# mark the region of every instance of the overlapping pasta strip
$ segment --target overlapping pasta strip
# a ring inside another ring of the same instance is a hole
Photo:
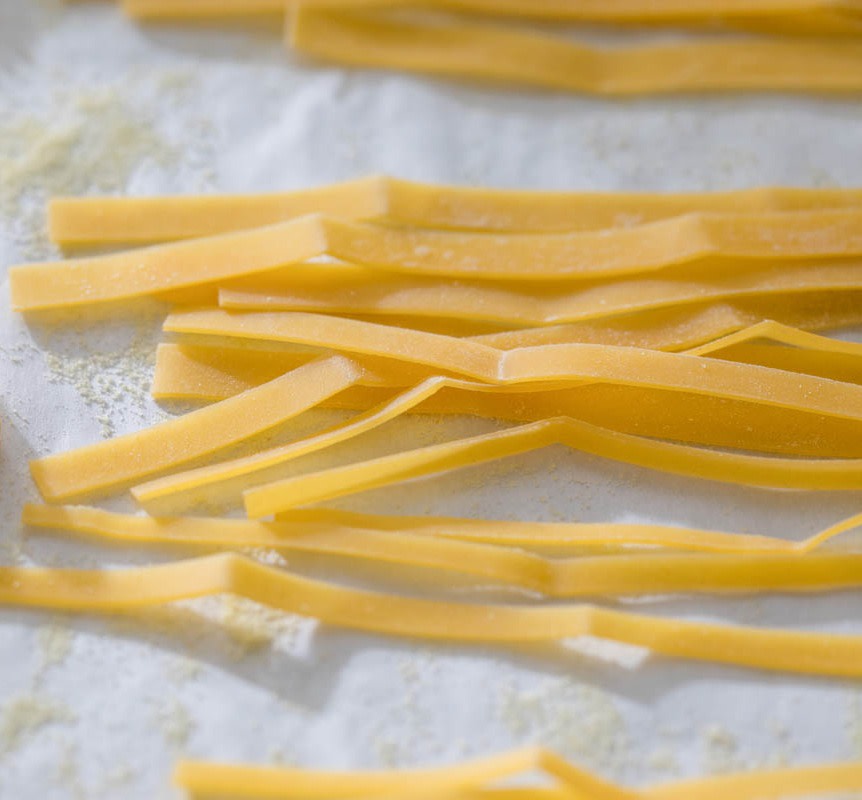
[[[21,519],[27,525],[70,531],[124,543],[169,544],[227,549],[261,547],[290,552],[305,552],[454,572],[498,584],[560,598],[700,592],[824,591],[862,586],[862,555],[829,553],[800,556],[791,549],[788,554],[748,553],[737,555],[664,555],[648,554],[551,559],[517,549],[460,541],[451,537],[405,536],[397,533],[362,530],[330,530],[323,526],[306,525],[304,531],[284,522],[262,523],[254,521],[183,517],[152,518],[114,514],[93,508],[27,505]]]
[[[553,752],[538,748],[528,748],[446,767],[387,771],[326,772],[290,767],[275,767],[214,763],[186,760],[178,762],[174,777],[178,786],[195,795],[228,794],[255,800],[266,798],[324,800],[364,797],[421,796],[426,791],[440,797],[476,800],[561,800],[584,797],[599,800],[756,800],[853,792],[862,788],[862,765],[857,763],[833,764],[758,770],[661,784],[641,790],[629,789],[607,783],[566,762]],[[538,770],[556,781],[553,787],[523,786],[499,789],[487,787],[506,778]]]
[[[0,605],[114,613],[164,603],[228,592],[280,610],[318,619],[322,623],[382,634],[478,643],[533,642],[557,640],[588,635],[650,649],[662,655],[738,665],[766,670],[862,678],[862,637],[856,636],[755,628],[674,620],[583,605],[541,607],[447,603],[349,589],[287,573],[235,555],[219,555],[149,567],[117,570],[74,570],[8,567],[0,569]]]
[[[792,541],[759,535],[717,532],[706,530],[637,524],[551,523],[439,517],[367,514],[328,508],[296,509],[278,515],[277,520],[301,527],[308,524],[325,525],[329,529],[359,529],[449,537],[467,541],[534,549],[577,550],[627,551],[634,547],[643,547],[702,552],[731,553],[765,552],[805,554],[825,545],[832,540],[859,527],[862,523],[859,515],[853,516],[800,541]]]
[[[150,296],[274,271],[280,267],[326,255],[346,261],[407,274],[523,281],[546,281],[600,279],[649,272],[714,256],[735,259],[797,260],[812,257],[836,257],[862,254],[862,210],[852,209],[754,215],[690,215],[629,228],[566,234],[499,234],[409,230],[340,220],[314,215],[255,229],[167,244],[117,254],[13,267],[10,271],[13,307],[24,311]]]
[[[193,502],[218,496],[224,498],[260,481],[273,468],[293,459],[360,435],[398,416],[416,410],[471,413],[507,419],[541,420],[567,411],[582,422],[595,422],[622,432],[632,432],[697,443],[799,455],[862,456],[862,448],[852,445],[862,428],[821,418],[815,428],[790,412],[774,413],[750,404],[716,408],[713,399],[650,393],[632,396],[632,392],[596,385],[521,395],[487,396],[489,386],[440,378],[431,378],[381,402],[354,418],[314,436],[256,454],[175,474],[132,488],[135,499],[146,505],[181,496]],[[767,322],[696,349],[698,354],[721,351],[726,345],[764,336],[847,357],[858,374],[862,361],[862,345],[832,340]],[[278,357],[265,352],[256,364],[266,370],[278,370]],[[720,423],[733,413],[747,415],[745,424],[732,427]],[[485,395],[484,399],[468,398],[466,406],[452,401],[452,393]],[[335,400],[340,406],[357,402],[341,393]],[[441,392],[450,392],[441,404],[427,405]],[[187,375],[187,359],[181,356],[176,368]],[[240,371],[247,366],[245,352],[239,355]],[[296,359],[296,354],[287,354],[286,360]],[[812,436],[817,449],[810,451]]]
[[[245,393],[146,429],[92,445],[31,461],[31,473],[42,495],[49,500],[60,500],[106,490],[179,466],[265,432],[359,381],[364,369],[348,359],[332,355],[318,359]]]
[[[862,489],[862,459],[808,459],[753,456],[694,448],[620,433],[565,417],[548,419],[497,432],[427,447],[274,482],[245,492],[244,501],[248,516],[259,518],[295,507],[354,494],[534,450],[553,444],[562,444],[580,451],[674,474],[764,488],[835,491]]]
[[[765,303],[740,307],[721,305],[698,308],[666,309],[598,321],[509,331],[472,337],[477,341],[505,350],[518,347],[580,342],[601,343],[676,351],[694,347],[759,322],[765,317],[785,319],[802,328],[833,328],[862,321],[862,304],[854,296],[835,293],[821,303],[816,295],[801,295],[795,298],[779,298],[780,305]],[[252,347],[162,344],[158,349],[152,391],[153,397],[168,399],[219,400],[270,380],[312,358],[308,353],[264,350]],[[810,364],[803,371],[813,372],[819,365]],[[849,376],[853,371],[851,364],[843,366]],[[767,360],[750,362],[775,366]],[[786,359],[779,368],[789,368]],[[797,357],[805,351],[796,350]],[[349,392],[337,396],[343,399]]]
[[[292,192],[266,194],[125,198],[101,197],[53,198],[49,206],[49,234],[60,245],[150,243],[212,235],[273,224],[312,212],[350,219],[380,219],[403,225],[439,229],[547,233],[605,229],[646,223],[696,212],[748,214],[862,208],[862,192],[852,189],[762,188],[723,192],[681,193],[561,192],[487,189],[417,183],[375,175],[357,181]],[[171,0],[171,8],[181,7]]]
[[[263,529],[277,531],[279,537],[321,531],[345,533],[359,530],[431,537],[441,537],[486,544],[569,551],[629,552],[633,547],[692,552],[723,553],[807,553],[858,525],[858,518],[852,518],[799,542],[764,536],[641,524],[548,523],[456,518],[371,515],[325,508],[293,510],[278,516],[279,525],[274,528],[268,522]],[[41,522],[63,528],[71,525],[70,512],[61,507],[42,508],[28,505],[24,510],[23,522],[34,525]],[[82,524],[88,512],[74,510],[74,523],[83,534],[92,530]],[[131,521],[125,530],[132,534],[140,523]]]
[[[309,276],[307,272],[289,280],[242,288],[224,289],[219,293],[219,304],[232,310],[278,311],[285,310],[381,316],[396,315],[492,321],[514,326],[603,320],[616,315],[718,301],[750,298],[775,300],[815,292],[823,302],[830,303],[829,292],[851,292],[857,295],[862,287],[862,267],[856,263],[822,263],[810,265],[769,265],[742,271],[732,270],[704,275],[702,269],[687,275],[674,274],[610,281],[591,281],[562,288],[482,282],[441,283],[423,278],[395,277],[382,282],[379,275],[331,275]]]
[[[755,40],[692,42],[610,49],[598,49],[572,43],[562,38],[517,31],[507,27],[457,20],[440,20],[430,24],[398,18],[376,10],[317,9],[300,4],[290,19],[289,42],[295,49],[312,56],[354,66],[376,67],[543,87],[560,90],[612,96],[677,92],[745,90],[830,91],[856,91],[862,88],[861,45],[853,39]]]
[[[163,324],[166,331],[306,344],[422,365],[445,374],[460,374],[492,385],[515,386],[524,384],[559,385],[593,381],[679,391],[749,401],[846,419],[862,419],[862,387],[758,366],[638,348],[578,343],[501,351],[479,342],[342,318],[300,313],[261,313],[239,314],[207,310],[174,313]]]

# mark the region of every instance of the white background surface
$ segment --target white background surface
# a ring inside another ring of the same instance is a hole
[[[144,316],[133,324],[79,319],[60,329],[11,314],[4,272],[11,263],[52,255],[44,236],[44,200],[52,193],[241,191],[301,187],[378,172],[425,180],[539,188],[714,189],[764,183],[862,185],[862,110],[856,101],[765,96],[608,102],[555,94],[523,93],[300,63],[282,49],[277,27],[205,28],[135,27],[107,3],[54,4],[0,0],[0,553],[3,563],[96,564],[143,563],[177,554],[113,550],[21,532],[17,520],[22,501],[36,498],[26,471],[27,459],[143,426],[166,414],[146,397],[159,315]],[[560,648],[523,651],[432,646],[323,629],[227,601],[218,600],[135,618],[103,620],[0,610],[0,798],[171,798],[169,771],[177,755],[347,768],[447,762],[527,743],[541,743],[604,775],[635,783],[766,764],[862,758],[862,694],[853,684],[624,655],[622,664]],[[353,498],[342,507],[380,511],[599,521],[658,521],[799,537],[859,510],[858,493],[817,495],[749,491],[668,477],[554,448],[480,469]],[[859,592],[828,597],[652,600],[647,607],[657,613],[862,633]],[[299,463],[301,468],[494,427],[491,422],[415,420],[390,425],[365,445]],[[369,574],[350,579],[410,591],[414,577]],[[332,564],[290,560],[296,569],[336,577]],[[463,597],[465,589],[454,583],[443,594]],[[519,599],[491,591],[482,596]]]

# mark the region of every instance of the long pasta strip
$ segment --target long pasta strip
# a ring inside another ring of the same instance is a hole
[[[507,280],[597,279],[650,272],[716,255],[731,258],[778,260],[862,255],[862,210],[852,209],[758,215],[691,215],[630,228],[568,234],[500,234],[418,231],[332,219],[314,215],[251,230],[161,245],[104,256],[17,266],[10,270],[13,307],[21,311],[149,296],[270,272],[284,266],[326,255],[351,262],[408,274]]]
[[[765,317],[782,318],[804,328],[837,327],[862,321],[862,303],[852,303],[845,308],[847,296],[829,295],[838,305],[825,301],[820,309],[809,308],[811,296],[801,295],[794,300],[784,299],[779,307],[766,303],[748,308],[721,305],[679,310],[667,309],[600,321],[511,331],[474,337],[475,340],[504,350],[517,347],[580,342],[602,343],[676,351],[690,348],[759,322]],[[178,398],[208,401],[222,399],[267,381],[312,358],[306,353],[261,350],[253,347],[163,344],[158,347],[152,393],[157,398]]]
[[[375,633],[475,643],[538,642],[588,635],[646,648],[667,656],[739,665],[766,670],[862,678],[862,637],[690,622],[628,613],[586,605],[536,607],[447,603],[348,589],[290,574],[235,555],[225,554],[149,567],[117,570],[79,570],[0,567],[0,604],[108,613],[222,593],[231,593],[280,610],[318,619],[322,623]]]
[[[468,413],[520,421],[534,421],[566,413],[578,419],[622,432],[739,449],[822,457],[860,457],[862,450],[853,444],[862,430],[821,418],[814,429],[805,419],[786,411],[776,415],[752,405],[728,407],[709,398],[682,398],[666,393],[641,393],[601,386],[581,386],[576,389],[501,397],[481,397],[487,386],[433,378],[390,398],[385,396],[367,411],[359,389],[359,402],[347,391],[333,399],[337,406],[363,409],[363,414],[313,437],[245,457],[179,473],[135,487],[132,494],[144,505],[185,494],[196,500],[254,485],[269,470],[292,459],[359,435],[397,416],[414,410],[448,413]],[[844,356],[858,377],[861,345],[827,339],[766,322],[697,349],[698,353],[720,352],[727,346],[762,336],[811,347],[813,352]],[[274,371],[297,355],[288,353],[280,363],[279,354],[259,353],[257,362],[250,361],[246,352],[233,350],[241,374],[248,367]],[[164,370],[165,351],[177,357],[174,370],[196,382],[195,356],[201,349],[193,348],[189,358],[181,349],[159,350]],[[203,354],[207,372],[225,370],[230,354],[218,349]],[[723,424],[724,419],[734,419],[744,412],[745,423]],[[441,392],[449,394],[438,403],[432,401]]]
[[[367,514],[328,508],[292,509],[279,515],[276,520],[300,527],[309,524],[339,529],[343,528],[449,537],[467,541],[498,545],[539,548],[616,551],[628,551],[633,547],[659,548],[697,552],[732,553],[766,552],[771,553],[809,553],[842,535],[862,526],[862,515],[854,515],[800,541],[793,541],[767,536],[638,524],[576,523],[551,523],[441,517]]]
[[[168,291],[200,286],[262,272],[318,256],[325,251],[325,243],[317,218],[305,217],[293,221],[266,227],[101,256],[12,267],[9,272],[12,305],[16,310],[27,311],[83,305],[157,295]]]
[[[310,437],[247,456],[172,474],[132,488],[132,495],[146,506],[171,498],[174,504],[181,497],[193,503],[216,496],[236,495],[238,491],[273,478],[271,470],[294,459],[350,439],[411,411],[466,413],[499,418],[536,421],[566,412],[578,419],[577,425],[591,423],[620,432],[754,451],[847,458],[862,456],[857,440],[862,430],[860,424],[818,417],[816,423],[795,412],[765,408],[750,404],[732,404],[707,397],[693,396],[598,385],[582,385],[574,389],[519,395],[488,396],[491,386],[437,377],[428,379],[397,394],[390,395],[353,418]],[[602,445],[593,440],[594,454],[611,453],[608,430],[601,435]],[[341,406],[357,403],[343,392],[334,399]],[[689,464],[690,451],[685,451],[684,463]],[[585,430],[596,432],[589,424]]]
[[[523,589],[554,598],[703,592],[827,591],[862,586],[862,556],[844,553],[800,556],[784,554],[700,555],[629,555],[553,559],[511,548],[465,542],[450,538],[402,535],[364,530],[334,531],[321,529],[299,532],[284,523],[263,523],[252,521],[181,517],[150,518],[115,514],[92,508],[38,506],[28,505],[23,509],[22,522],[36,527],[62,529],[125,543],[170,544],[225,548],[262,547],[289,552],[305,552],[454,572],[508,587]]]
[[[325,800],[362,797],[410,796],[428,789],[439,796],[475,800],[561,800],[574,797],[673,800],[684,798],[688,800],[753,800],[830,794],[855,791],[862,787],[862,765],[857,763],[829,764],[761,770],[664,783],[640,791],[606,784],[598,778],[598,785],[591,785],[583,777],[584,773],[552,752],[541,749],[524,749],[446,767],[387,771],[327,772],[297,768],[215,763],[187,760],[179,761],[174,774],[175,783],[190,793],[205,795],[221,793],[234,794],[254,800],[266,798]],[[486,788],[491,784],[516,775],[539,770],[555,780],[555,787]]]
[[[378,11],[326,10],[299,5],[291,20],[288,40],[295,49],[312,56],[354,66],[378,67],[483,80],[502,81],[568,91],[611,96],[699,91],[758,90],[816,91],[856,91],[862,88],[861,47],[855,40],[749,40],[687,43],[603,50],[570,43],[563,38],[520,32],[500,26],[455,20],[423,24],[394,18]]]
[[[811,265],[765,266],[740,272],[732,270],[717,274],[660,275],[607,282],[594,282],[551,288],[481,282],[461,282],[444,284],[424,278],[396,277],[382,283],[379,276],[358,277],[346,276],[334,283],[327,275],[274,286],[223,289],[219,294],[219,304],[229,309],[264,311],[290,310],[345,314],[425,316],[491,321],[509,325],[541,325],[606,319],[615,315],[708,302],[749,298],[787,297],[815,291],[828,303],[828,292],[858,292],[862,287],[862,270],[858,263],[822,263]]]
[[[455,373],[496,385],[590,381],[657,388],[743,400],[849,419],[862,419],[862,387],[769,368],[644,349],[588,344],[573,344],[499,351],[482,343],[335,317],[298,313],[231,314],[223,311],[193,311],[172,314],[163,325],[167,331],[308,344],[419,364],[447,373]]]
[[[523,422],[543,421],[556,414],[570,412],[590,432],[602,431],[597,440],[587,435],[592,454],[609,455],[615,452],[609,438],[612,431],[633,436],[640,445],[645,435],[696,444],[795,456],[771,480],[800,463],[798,456],[832,459],[862,458],[862,424],[825,418],[806,419],[782,410],[716,402],[714,398],[631,390],[595,385],[544,393],[494,395],[483,392],[483,385],[452,389],[458,382],[432,379],[395,395],[362,387],[339,394],[328,404],[359,409],[361,413],[318,434],[255,454],[171,474],[133,487],[132,494],[143,506],[160,508],[159,504],[169,499],[173,510],[178,504],[193,505],[205,501],[235,497],[245,488],[276,480],[278,468],[296,458],[319,451],[369,431],[404,413],[458,413]],[[702,474],[698,451],[684,447],[679,453],[684,474]],[[651,459],[634,460],[645,467],[660,460],[660,453],[654,453]],[[832,465],[853,472],[854,462],[838,462]],[[371,392],[371,398],[363,398],[363,392]]]
[[[849,8],[846,4],[829,0],[717,0],[697,0],[687,3],[677,0],[662,0],[658,3],[635,0],[618,1],[611,7],[599,0],[531,0],[425,0],[422,5],[498,15],[508,15],[546,19],[591,22],[621,22],[678,21],[689,18],[705,18],[710,21],[722,17],[761,17],[765,15],[796,15],[809,12],[827,12]],[[156,15],[182,17],[236,15],[283,12],[290,4],[290,0],[146,0],[122,0],[124,11],[134,16]],[[399,0],[303,0],[308,6],[337,7],[389,7],[407,4]]]
[[[525,522],[498,520],[373,515],[323,508],[319,509],[297,509],[278,516],[278,524],[241,521],[243,529],[258,530],[268,537],[273,531],[277,540],[317,532],[351,533],[357,530],[395,534],[445,538],[492,545],[624,552],[640,547],[714,553],[807,553],[859,525],[859,517],[844,521],[800,542],[764,536],[641,524],[593,524]],[[21,519],[25,524],[74,528],[82,533],[99,532],[102,512],[87,509],[26,505]],[[176,523],[161,526],[160,531],[173,537],[177,526],[184,528],[191,524],[182,516]],[[148,527],[149,522],[138,522],[136,516],[122,530],[133,536],[139,526]],[[240,522],[221,520],[214,527],[221,530],[223,521],[228,523],[225,529],[231,535]]]
[[[696,212],[748,214],[862,208],[862,191],[854,189],[757,188],[726,192],[679,193],[562,192],[507,190],[426,184],[379,176],[373,176],[353,182],[282,193],[262,194],[130,198],[102,197],[58,197],[49,203],[49,233],[59,245],[135,243],[151,243],[213,235],[273,224],[312,212],[350,219],[379,219],[417,227],[462,230],[547,233],[603,229],[650,222]]]
[[[823,459],[773,458],[705,450],[623,434],[568,418],[555,418],[496,432],[414,450],[274,482],[245,492],[244,501],[248,516],[259,518],[291,508],[358,493],[534,450],[553,444],[562,444],[584,452],[670,473],[756,487],[807,490],[862,490],[862,459]]]
[[[364,370],[349,359],[333,356],[319,359],[240,395],[146,429],[92,445],[32,461],[30,466],[33,477],[43,497],[55,501],[107,490],[184,464],[262,433],[317,405],[323,400],[358,382]]]
[[[48,229],[52,241],[66,247],[100,244],[147,244],[222,234],[279,223],[310,214],[320,213],[346,219],[374,219],[386,215],[388,203],[386,178],[372,176],[359,180],[294,191],[267,194],[140,197],[56,197],[51,199],[48,208]],[[180,9],[184,4],[171,2],[171,7]],[[249,0],[243,0],[243,8],[250,8]]]

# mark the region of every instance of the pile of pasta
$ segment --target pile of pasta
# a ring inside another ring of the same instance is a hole
[[[862,636],[698,622],[631,612],[599,603],[602,598],[673,593],[804,592],[857,588],[862,584],[862,554],[845,535],[862,526],[862,513],[797,542],[763,535],[633,524],[556,523],[363,514],[330,509],[320,503],[560,443],[585,453],[679,475],[769,490],[862,490],[862,345],[817,333],[862,323],[862,190],[764,189],[699,194],[540,193],[434,186],[374,176],[333,186],[269,195],[132,198],[57,198],[50,205],[50,235],[62,247],[128,248],[10,269],[14,309],[35,316],[88,308],[126,316],[142,301],[170,303],[151,387],[155,398],[192,401],[200,407],[139,431],[32,461],[31,473],[45,503],[26,505],[21,519],[29,527],[134,547],[178,545],[210,554],[131,569],[0,568],[0,604],[108,613],[226,592],[327,624],[388,635],[465,642],[515,643],[591,636],[650,649],[656,654],[777,671],[862,678]],[[358,589],[307,577],[242,554],[252,548],[410,567],[530,594],[515,603],[455,602]],[[513,423],[492,433],[399,450],[392,454],[273,480],[272,469],[362,435],[406,413],[467,414]],[[766,787],[859,785],[858,766],[738,777],[733,797],[756,796]],[[279,444],[260,444],[262,436],[323,405],[354,412],[326,429]],[[121,514],[77,503],[128,491],[147,513]],[[297,777],[266,773],[255,779],[238,767],[248,796],[267,796]],[[651,790],[645,796],[729,797],[722,782]],[[568,797],[641,797],[586,776],[596,792],[572,783]],[[241,498],[246,517],[194,515],[196,508]],[[473,796],[494,790],[457,780],[440,789]],[[374,778],[372,794],[398,782]],[[209,772],[182,770],[191,785]]]
[[[192,19],[278,14],[287,17],[287,42],[295,51],[317,59],[354,66],[393,69],[602,95],[765,90],[792,91],[857,92],[862,88],[862,5],[854,0],[121,0],[125,12],[138,19]],[[561,25],[604,26],[640,30],[693,28],[697,34],[682,39],[673,36],[655,43],[596,48],[547,28]],[[736,36],[715,37],[714,30],[736,32]]]

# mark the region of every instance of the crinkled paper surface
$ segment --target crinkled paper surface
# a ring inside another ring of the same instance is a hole
[[[89,566],[133,564],[175,557],[173,552],[130,552],[21,532],[17,520],[22,502],[36,498],[27,473],[27,459],[141,427],[177,410],[157,407],[147,396],[160,312],[120,321],[80,316],[61,328],[24,320],[8,311],[7,266],[54,255],[44,235],[44,202],[51,193],[148,193],[265,190],[308,186],[380,171],[421,180],[536,188],[715,189],[761,184],[862,185],[862,109],[856,101],[775,96],[655,99],[609,102],[557,94],[520,92],[307,64],[283,51],[277,26],[135,26],[108,3],[0,2],[0,558],[2,562]],[[604,775],[634,783],[762,765],[862,758],[862,686],[651,658],[637,651],[591,646],[522,650],[435,646],[330,630],[224,598],[138,616],[104,619],[0,610],[0,799],[172,798],[169,773],[177,756],[344,768],[444,763],[528,743],[542,743]],[[493,465],[345,500],[341,507],[378,511],[597,521],[656,521],[800,537],[859,510],[859,493],[816,495],[751,491],[664,476],[555,448]],[[650,599],[638,605],[662,614],[862,633],[859,592],[824,597]],[[393,424],[356,446],[304,460],[297,469],[491,429],[488,421],[424,419]],[[289,559],[302,572],[406,591],[425,591],[414,574],[353,573],[328,561]],[[442,594],[475,597],[455,581]],[[489,588],[488,598],[519,599]]]

